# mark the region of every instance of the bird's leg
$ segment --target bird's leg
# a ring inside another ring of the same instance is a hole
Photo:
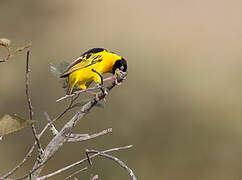
[[[98,93],[91,91],[86,91],[86,92],[95,97],[96,101],[99,101],[100,100],[98,96]]]
[[[107,94],[107,93],[104,89],[104,84],[103,83],[104,81],[102,76],[99,72],[94,69],[91,70],[96,73],[99,77],[101,81],[101,82],[96,84],[97,87],[101,89],[100,90],[103,92],[101,93]],[[100,100],[97,93],[96,94],[95,96],[97,101],[99,101]],[[104,98],[105,103],[106,101],[106,99]]]
[[[113,80],[114,78],[114,76],[109,76],[111,77],[108,77],[104,79],[103,78],[103,82]]]
[[[111,76],[104,79],[103,78],[103,82],[107,81],[114,80],[116,85],[120,85],[122,84],[118,82],[117,79],[118,74],[121,73],[120,70],[117,69],[115,74]]]
[[[101,81],[101,82],[97,84],[103,86],[103,78],[101,74],[97,71],[94,69],[91,70],[98,75]]]

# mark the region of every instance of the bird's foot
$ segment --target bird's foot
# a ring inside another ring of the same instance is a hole
[[[118,69],[117,68],[114,75],[113,76],[113,80],[114,78],[115,85],[119,86],[123,83],[119,82],[118,81],[118,77],[123,77],[124,76],[126,72],[124,72]]]
[[[97,101],[100,101],[99,95],[100,94],[95,92],[89,91],[86,92],[88,93],[94,97],[95,97],[96,102]],[[106,104],[106,100],[104,97],[103,99]],[[106,92],[106,95],[107,93],[104,89],[104,94]]]

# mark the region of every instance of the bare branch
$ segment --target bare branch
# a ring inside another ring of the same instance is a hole
[[[12,56],[13,56],[22,51],[26,49],[31,47],[32,46],[32,42],[30,42],[25,45],[16,49],[13,54]]]
[[[86,92],[91,90],[95,90],[100,88],[98,87],[92,87],[90,88],[81,90],[73,92],[72,94],[68,95],[66,95],[56,100],[56,102],[58,102],[68,98],[70,98],[81,93]]]
[[[70,134],[72,129],[75,125],[78,120],[84,117],[84,115],[92,109],[98,102],[103,99],[112,88],[116,86],[116,84],[117,83],[113,82],[105,89],[105,93],[101,91],[97,94],[99,101],[97,101],[96,98],[94,98],[90,101],[84,105],[83,105],[81,109],[78,110],[71,120],[68,121],[60,131],[51,141],[46,147],[44,153],[43,152],[42,162],[44,162],[55,154],[64,144],[66,137]],[[34,173],[32,178],[35,180],[36,179],[37,179],[44,166],[43,166],[40,168]],[[117,81],[120,82],[122,82],[124,80],[127,75],[127,73],[123,74],[121,74],[121,75],[117,77]],[[34,169],[39,166],[39,162],[37,161],[34,166],[33,169]]]
[[[88,149],[85,150],[85,151],[89,165],[92,165],[92,162],[88,152]]]
[[[26,95],[28,103],[29,113],[30,120],[34,119],[33,118],[33,110],[31,101],[30,97],[29,82],[29,71],[30,73],[29,64],[29,57],[30,51],[27,51],[26,67],[25,86],[26,84]],[[36,129],[34,124],[31,125],[33,134],[35,139],[36,140],[39,151],[40,153],[42,150],[42,149]]]
[[[52,133],[54,136],[58,134],[58,131],[57,130],[51,121],[51,120],[47,112],[44,112],[44,114],[47,120],[50,127],[50,129]]]
[[[52,156],[50,156],[46,161],[42,162],[36,167],[29,171],[29,173],[28,173],[23,176],[19,178],[13,180],[22,180],[27,178],[28,176],[30,180],[32,180],[32,174],[44,165],[48,162],[48,160],[52,158]]]
[[[40,138],[45,132],[50,125],[51,122],[51,124],[52,124],[57,120],[61,118],[66,113],[71,109],[72,109],[72,105],[76,99],[77,99],[79,95],[77,95],[74,99],[73,97],[70,103],[67,108],[66,108],[55,118],[51,121],[50,122],[49,124],[48,122],[46,125],[43,129],[39,135]]]
[[[67,112],[71,109],[72,109],[72,107],[73,103],[77,100],[80,94],[77,94],[77,96],[73,98],[73,96],[70,103],[66,109],[62,112],[54,119],[50,122],[53,123],[57,120],[59,119]]]
[[[109,155],[103,152],[100,152],[96,150],[88,150],[85,152],[92,153],[98,153],[99,156],[103,156],[104,157],[112,160],[119,164],[119,165],[127,171],[132,178],[132,180],[137,180],[137,179],[135,175],[131,169],[122,161],[116,157]]]
[[[48,155],[42,163],[37,163],[31,171],[27,174],[21,178],[18,179],[23,179],[30,176],[32,174],[44,165],[53,155],[63,144],[64,143],[66,136],[65,137],[65,138],[60,138],[63,134],[67,135],[71,133],[64,132],[69,129],[73,127],[76,121],[84,116],[86,112],[87,112],[98,102],[94,99],[84,105],[82,109],[78,111],[72,119],[67,124],[63,129],[63,133],[59,133],[58,139],[57,137],[53,139],[53,140],[50,144],[54,145],[55,143],[60,145],[55,149],[55,147],[52,151],[51,148],[47,146],[46,151]],[[23,161],[16,166],[15,168],[5,175],[2,177],[8,177],[12,174],[26,162],[26,161],[31,155],[35,146],[37,141],[35,141],[30,150],[27,154]],[[80,141],[90,139],[111,132],[111,129],[107,129],[99,133],[88,136],[84,136],[84,137],[79,136],[79,137],[80,138],[75,141]],[[66,112],[70,110],[74,101],[79,97],[77,96],[78,97],[73,98],[68,107],[60,114],[54,119],[50,122],[54,122],[63,116]],[[39,139],[44,133],[50,124],[48,123],[43,129],[39,135]],[[116,85],[114,81],[110,86],[107,87],[108,92],[109,91]],[[106,96],[106,94],[100,93],[98,95],[100,100]],[[28,75],[29,71],[28,65],[26,65],[26,75]],[[125,78],[120,77],[119,81],[121,81]],[[74,140],[75,139],[70,139],[70,142]],[[29,77],[26,78],[27,82]],[[28,82],[26,87],[29,85]],[[28,97],[29,97],[29,93],[28,92]],[[28,99],[27,97],[28,101],[29,103],[29,98]],[[78,136],[74,136],[77,138]],[[27,58],[29,55],[28,53]],[[26,93],[27,95],[27,90]],[[30,112],[32,115],[31,111]]]
[[[30,116],[29,114],[31,121],[33,118],[33,109],[30,97],[29,82],[29,71],[30,73],[29,64],[29,57],[30,51],[27,51],[26,67],[26,74],[25,78],[26,77],[25,81],[26,89],[26,95],[28,103],[29,111],[29,112]]]
[[[7,62],[10,58],[14,56],[18,53],[26,49],[31,47],[32,46],[32,42],[30,42],[27,44],[23,46],[18,48],[13,52],[11,52],[11,49],[13,48],[10,47],[11,41],[7,39],[3,38],[1,38],[0,41],[0,46],[2,46],[6,48],[8,52],[7,56],[5,57],[7,58],[0,58],[0,63],[3,62]]]
[[[73,173],[64,179],[67,180],[71,178],[75,175],[79,173],[88,169],[88,167],[86,167],[84,168],[79,170]]]
[[[54,176],[65,171],[78,165],[84,163],[82,162],[88,161],[88,158],[85,158],[72,164],[56,171],[54,171],[54,172],[44,176],[37,178],[37,180],[43,180],[50,177]],[[129,146],[120,147],[107,150],[97,153],[94,154],[89,156],[90,160],[91,159],[99,155],[99,153],[106,153],[116,151],[128,149],[132,147],[132,145],[127,145]]]
[[[101,136],[112,132],[112,128],[107,128],[109,129],[106,129],[98,133],[90,135],[86,134],[83,137],[83,134],[72,134],[65,139],[65,142],[79,142],[95,138],[99,136]]]

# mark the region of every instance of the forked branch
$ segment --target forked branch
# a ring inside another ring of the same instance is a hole
[[[80,160],[70,165],[56,171],[54,171],[54,172],[44,176],[37,178],[37,180],[43,180],[49,178],[65,171],[76,166],[81,164],[86,161],[88,161],[88,160],[89,158],[92,159],[93,158],[99,155],[101,154],[99,153],[106,153],[116,151],[128,149],[132,147],[132,145],[128,145],[128,146],[121,147],[109,149],[104,151],[101,151],[89,156],[90,157],[88,158],[85,158]]]
[[[51,141],[46,147],[44,151],[41,164],[45,162],[50,158],[63,146],[66,141],[66,139],[71,133],[73,127],[74,127],[78,120],[79,120],[85,116],[98,102],[105,98],[109,91],[110,91],[116,86],[116,82],[115,81],[110,84],[110,85],[106,87],[104,92],[102,91],[101,90],[98,94],[98,100],[95,98],[94,98],[80,108],[72,118],[73,119],[69,120],[59,132]],[[43,164],[38,170],[36,170],[32,177],[33,180],[37,179],[44,166]],[[120,76],[117,77],[117,81],[120,83],[126,78],[127,74],[128,73],[121,73]],[[37,160],[33,168],[34,169],[35,169],[39,166],[39,162]]]

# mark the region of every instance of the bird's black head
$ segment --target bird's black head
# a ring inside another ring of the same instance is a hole
[[[112,73],[115,74],[116,69],[118,69],[124,72],[128,71],[127,70],[127,61],[123,58],[121,59],[116,61],[114,65],[113,64]]]

